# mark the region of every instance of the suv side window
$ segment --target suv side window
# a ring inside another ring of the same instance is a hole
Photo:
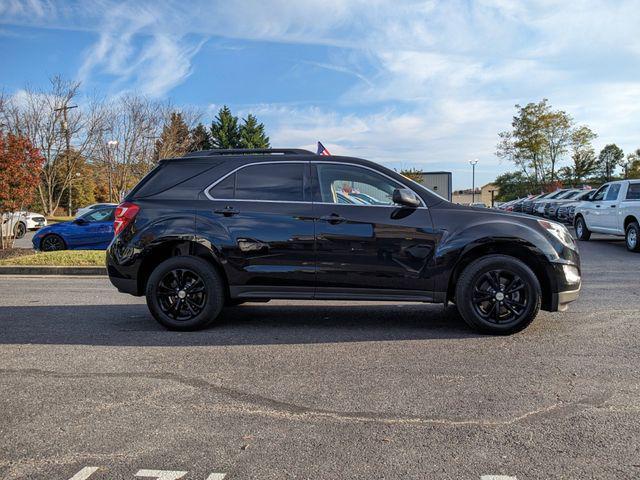
[[[609,201],[613,201],[617,200],[621,185],[622,184],[611,184],[606,196],[606,200]]]
[[[628,200],[640,200],[640,183],[630,183],[628,189],[626,196],[627,201]]]
[[[608,190],[609,186],[608,184],[607,184],[600,187],[593,197],[593,201],[599,201],[603,200]]]
[[[303,185],[305,163],[266,163],[257,165],[251,165],[241,168],[218,183],[209,190],[209,195],[216,199],[299,202],[304,200]]]
[[[394,190],[405,186],[391,179],[365,168],[349,165],[330,164],[316,163],[318,182],[316,196],[322,203],[331,203],[348,204],[364,206],[380,206],[393,205],[392,195]]]

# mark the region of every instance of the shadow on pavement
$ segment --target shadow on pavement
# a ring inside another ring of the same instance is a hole
[[[297,305],[268,304],[251,304],[225,309],[218,322],[203,331],[189,332],[174,332],[166,330],[154,321],[145,305],[104,305],[0,307],[0,344],[57,344],[123,346],[189,346],[293,344],[467,338],[478,336],[465,325],[454,307],[444,308],[440,305],[407,304],[399,305],[353,305],[347,306]]]

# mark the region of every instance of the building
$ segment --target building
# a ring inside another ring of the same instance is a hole
[[[492,207],[495,202],[495,197],[498,195],[499,191],[495,184],[490,183],[476,189],[475,196],[473,194],[472,189],[454,191],[452,198],[452,202],[464,205],[468,205],[475,201],[477,203],[482,203],[488,207]]]
[[[439,171],[437,172],[419,172],[422,176],[422,180],[420,184],[444,198],[450,201],[452,200],[452,172]]]

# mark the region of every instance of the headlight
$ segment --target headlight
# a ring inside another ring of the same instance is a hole
[[[561,224],[544,220],[538,220],[538,223],[546,230],[557,239],[564,245],[571,248],[575,248],[575,243],[573,238],[566,227]]]
[[[567,284],[571,285],[580,284],[580,276],[579,271],[577,267],[572,265],[563,265],[563,270],[564,274]]]

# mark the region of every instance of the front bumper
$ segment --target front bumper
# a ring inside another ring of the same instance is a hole
[[[577,289],[568,291],[559,292],[557,295],[557,311],[564,311],[568,308],[568,304],[574,301],[578,298],[581,288],[581,285]]]

